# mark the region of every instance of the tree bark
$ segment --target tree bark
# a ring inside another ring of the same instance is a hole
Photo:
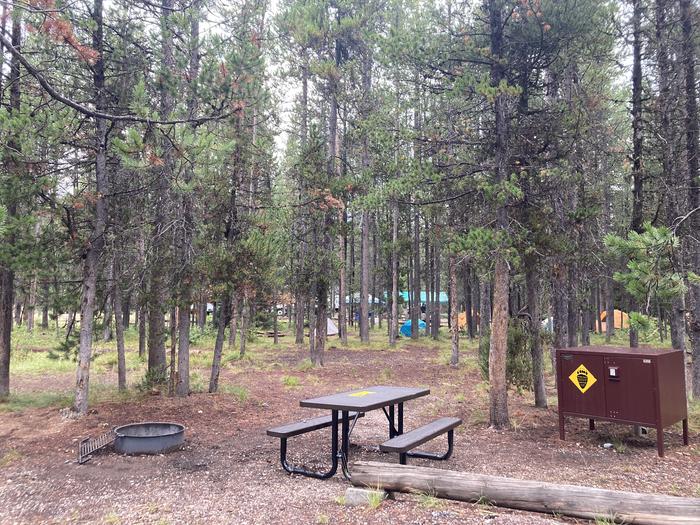
[[[493,317],[491,327],[489,361],[490,426],[496,429],[502,429],[508,427],[510,423],[508,414],[506,368],[507,345],[509,317],[508,311],[509,275],[507,263],[499,258],[496,262],[494,277]]]
[[[508,311],[510,278],[505,249],[501,248],[495,256],[493,315],[490,340],[489,367],[490,426],[496,429],[507,428],[509,423],[507,396],[506,364],[509,315]],[[490,38],[490,49],[492,60],[490,71],[490,83],[497,91],[493,104],[495,130],[494,161],[495,168],[493,182],[496,187],[504,182],[508,174],[508,120],[506,94],[500,92],[501,84],[505,79],[505,73],[502,61],[503,33],[502,4],[497,0],[489,0],[488,7]],[[508,213],[505,204],[497,203],[496,226],[500,233],[506,234],[508,227]]]
[[[4,261],[0,267],[0,398],[8,396],[10,391],[10,374],[11,338],[13,323],[14,281],[15,277],[11,261]],[[21,108],[20,65],[18,58],[13,54],[10,65],[9,83],[10,93],[9,115],[19,114]],[[9,150],[15,152],[15,156],[10,156],[7,162],[8,173],[12,174],[13,184],[20,184],[19,160],[16,155],[21,154],[19,141],[13,137],[8,142]],[[21,20],[19,15],[22,11],[19,2],[15,0],[13,4],[12,15],[12,29],[11,42],[13,47],[19,51],[21,45]],[[12,191],[5,204],[8,223],[17,216],[17,202]],[[15,242],[15,237],[11,230],[2,240],[11,247]]]
[[[688,166],[689,204],[689,210],[694,210],[700,207],[700,172],[698,154],[698,137],[699,131],[697,101],[697,92],[695,76],[695,46],[693,20],[691,10],[691,0],[680,0],[680,5],[683,40],[683,63],[685,78],[685,118],[686,140],[686,157]],[[689,327],[689,337],[692,349],[692,389],[693,397],[700,398],[700,285],[690,284],[690,307],[691,313]],[[696,274],[700,274],[700,245],[696,236],[700,229],[700,213],[696,212],[691,218],[690,231],[692,232],[690,242],[690,267]]]
[[[420,263],[420,217],[417,208],[414,214],[413,250],[413,283],[411,313],[411,338],[415,340],[419,338],[419,322],[421,315],[421,286]]]
[[[125,354],[124,327],[123,323],[118,321],[123,315],[122,292],[119,282],[120,268],[117,255],[113,255],[112,267],[113,265],[112,274],[114,277],[114,286],[112,295],[114,316],[117,321],[115,324],[115,330],[117,350],[118,389],[121,391],[126,391],[126,369]]]
[[[189,165],[184,169],[183,180],[185,187],[181,193],[180,211],[181,227],[180,234],[176,242],[177,255],[180,263],[180,269],[178,283],[178,336],[177,379],[175,389],[175,394],[180,397],[189,395],[190,391],[189,351],[191,322],[190,309],[192,305],[193,271],[193,264],[190,253],[194,236],[193,211],[193,194],[189,187],[194,177],[194,167]],[[200,45],[199,28],[200,6],[199,0],[195,0],[191,5],[190,20],[188,79],[187,112],[189,118],[194,118],[197,112],[198,98],[196,83],[199,75],[200,59]],[[193,124],[191,132],[196,133],[196,128]]]
[[[361,250],[360,273],[360,319],[359,324],[360,334],[360,338],[363,343],[369,343],[370,339],[369,334],[369,271],[369,231],[370,213],[366,211],[362,213],[361,236]]]
[[[437,497],[472,502],[488,501],[498,506],[557,515],[564,515],[593,520],[603,517],[614,517],[615,521],[645,525],[689,525],[697,523],[697,517],[700,513],[700,499],[617,491],[574,485],[567,485],[536,481],[507,478],[424,467],[373,462],[356,462],[353,466],[352,484],[356,486],[411,493],[428,493]]]
[[[544,359],[541,341],[541,326],[539,301],[540,295],[540,278],[537,272],[537,265],[529,260],[526,264],[526,271],[525,275],[527,292],[527,298],[529,319],[528,319],[530,342],[530,348],[532,360],[533,388],[535,399],[535,406],[539,408],[547,408],[547,403],[546,386],[544,375]]]
[[[217,337],[216,335],[209,386],[208,393],[216,393],[218,389],[218,384],[221,367],[221,360],[225,338],[225,334],[226,322],[219,323],[217,330]],[[224,292],[221,297],[222,313],[225,317],[229,315],[230,309],[231,294],[228,292]]]
[[[631,223],[631,231],[642,232],[643,216],[643,185],[644,177],[642,164],[643,144],[642,86],[642,66],[641,62],[642,38],[642,0],[633,0],[632,24],[633,28],[633,57],[632,80],[632,115],[633,137],[632,169],[633,189],[633,197]],[[629,337],[629,343],[632,348],[638,347],[638,335],[637,330],[630,326]],[[636,302],[632,298],[630,311],[637,308]]]
[[[166,334],[164,317],[166,297],[164,258],[166,247],[166,211],[169,205],[169,180],[172,175],[174,162],[172,144],[163,136],[160,143],[163,149],[162,168],[158,170],[155,192],[152,250],[153,258],[151,263],[148,314],[148,371],[154,379],[162,377],[166,368],[166,353],[165,344]],[[160,111],[162,119],[169,119],[174,107],[174,99],[170,79],[175,72],[175,61],[173,51],[173,34],[170,21],[173,11],[174,0],[162,0],[160,20],[162,63],[160,75]]]
[[[456,259],[455,254],[449,254],[449,294],[451,321],[450,331],[451,335],[451,351],[450,366],[457,366],[459,359],[459,314],[458,297]]]
[[[241,318],[239,340],[239,354],[241,358],[245,355],[247,342],[250,319],[251,304],[249,299],[245,295],[242,302],[241,311]]]
[[[438,340],[441,321],[441,305],[440,301],[441,281],[441,257],[439,245],[434,245],[434,256],[435,264],[434,262],[435,280],[434,292],[433,311],[433,318],[431,323],[432,331],[432,337],[434,340]],[[455,290],[455,297],[456,295],[456,288]]]
[[[75,395],[72,411],[81,415],[87,414],[89,387],[89,376],[92,353],[92,344],[95,302],[99,260],[103,250],[108,216],[108,204],[106,197],[109,193],[109,184],[106,163],[107,141],[107,121],[98,118],[95,123],[94,147],[96,152],[95,163],[95,219],[90,238],[83,251],[83,257],[80,330]],[[101,112],[106,106],[103,25],[103,7],[102,0],[95,0],[93,7],[93,20],[95,24],[93,32],[93,49],[99,53],[93,69],[93,81],[95,104],[96,109]]]
[[[398,334],[398,312],[399,290],[398,282],[399,278],[398,234],[399,212],[398,202],[392,202],[392,243],[391,254],[392,258],[391,281],[392,284],[391,293],[392,302],[391,307],[391,315],[389,331],[389,343],[392,348],[396,345]]]

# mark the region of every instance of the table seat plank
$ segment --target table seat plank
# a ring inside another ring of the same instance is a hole
[[[279,438],[287,438],[324,428],[332,426],[332,415],[327,415],[295,422],[272,428],[267,430],[267,435]],[[348,415],[351,419],[357,417],[357,412],[352,412]],[[358,417],[363,417],[364,413],[360,413]]]
[[[427,442],[440,435],[453,429],[462,423],[461,419],[453,417],[444,417],[437,420],[395,437],[387,441],[380,445],[380,450],[387,452],[393,452],[404,453],[418,446]]]

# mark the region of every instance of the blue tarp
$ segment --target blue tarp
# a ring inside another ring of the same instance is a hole
[[[405,337],[411,337],[412,327],[412,323],[410,319],[402,325],[400,329],[400,333]],[[422,320],[419,320],[419,333],[422,329],[424,332],[427,328],[426,323]]]
[[[441,291],[439,294],[439,299],[440,303],[445,304],[449,303],[449,298],[446,292]],[[401,291],[400,294],[401,297],[406,304],[409,300],[409,291]],[[421,303],[427,303],[427,294],[425,291],[421,291],[420,295],[421,299]]]

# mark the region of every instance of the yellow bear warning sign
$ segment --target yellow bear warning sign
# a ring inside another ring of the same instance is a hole
[[[569,378],[574,384],[581,392],[581,393],[585,393],[591,386],[597,382],[597,380],[593,374],[582,364],[578,368],[573,371]]]

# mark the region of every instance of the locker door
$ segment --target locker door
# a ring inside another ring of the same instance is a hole
[[[654,377],[654,369],[655,363],[653,359],[638,357],[623,357],[611,356],[605,358],[605,386],[607,393],[607,417],[652,425],[656,424],[656,393]]]
[[[602,356],[562,352],[560,362],[560,383],[562,406],[558,408],[564,412],[588,416],[606,416],[605,397],[604,365]]]

